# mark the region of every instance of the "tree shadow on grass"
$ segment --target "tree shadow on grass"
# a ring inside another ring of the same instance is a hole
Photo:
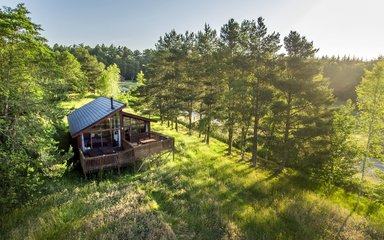
[[[89,239],[176,239],[175,233],[169,224],[164,219],[159,211],[151,207],[156,203],[149,199],[146,193],[135,188],[132,188],[124,194],[116,203],[108,205],[102,212],[95,214],[89,218],[85,219],[86,223],[82,225],[75,233],[79,232],[89,234]]]
[[[336,236],[335,234],[335,239],[340,239],[340,236],[342,232],[347,224],[348,221],[356,210],[358,206],[358,204],[360,203],[356,202],[352,210],[349,215],[345,218],[342,224],[338,230]]]
[[[36,198],[33,203],[13,212],[8,218],[7,228],[4,234],[10,238],[18,238],[21,236],[28,238],[64,238],[66,233],[70,231],[75,231],[74,228],[79,227],[78,219],[87,219],[96,213],[104,211],[105,207],[112,206],[117,203],[128,190],[122,186],[112,186],[109,184],[96,184],[95,181],[91,182],[81,182],[81,180],[69,178],[53,183],[51,183],[49,193],[41,197]],[[24,227],[16,227],[20,225]]]

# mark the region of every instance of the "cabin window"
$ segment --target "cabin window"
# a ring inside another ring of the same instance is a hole
[[[90,138],[91,140],[91,134],[87,132],[84,132],[83,135],[83,141],[85,150],[90,149],[91,147],[91,143]]]
[[[139,138],[143,138],[144,136],[142,135],[148,131],[147,123],[145,121],[137,119],[126,117],[124,117],[124,123],[125,137],[127,141],[134,142],[139,140]]]
[[[143,133],[145,132],[145,122],[140,120],[134,119],[133,120],[132,118],[131,123],[132,134]]]
[[[88,150],[93,148],[108,147],[115,147],[120,146],[119,128],[120,126],[119,116],[120,115],[116,114],[111,117],[107,118],[100,122],[94,125],[88,130],[83,133],[84,150]]]

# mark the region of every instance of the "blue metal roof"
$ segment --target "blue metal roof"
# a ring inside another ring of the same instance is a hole
[[[113,105],[114,109],[111,108],[111,99],[104,97],[98,97],[98,98],[90,102],[76,110],[71,113],[71,114],[67,116],[70,134],[73,137],[83,130],[89,127],[97,122],[102,119],[120,110],[125,107],[125,104],[118,101],[113,100]]]

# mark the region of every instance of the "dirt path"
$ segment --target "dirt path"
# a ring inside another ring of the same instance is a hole
[[[372,159],[373,165],[375,167],[383,171],[384,171],[384,163],[378,160],[374,159]]]

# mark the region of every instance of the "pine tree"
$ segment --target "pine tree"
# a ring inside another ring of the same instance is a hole
[[[220,55],[223,61],[222,68],[222,75],[225,81],[224,97],[223,100],[222,105],[225,110],[225,116],[222,118],[225,122],[225,126],[227,130],[228,134],[228,149],[227,154],[231,156],[236,124],[236,114],[237,110],[235,102],[242,99],[236,98],[237,94],[235,90],[236,81],[240,81],[239,77],[241,73],[240,63],[241,59],[241,40],[240,25],[234,19],[230,19],[226,25],[222,26],[220,35],[221,43]]]
[[[222,96],[223,82],[219,73],[217,50],[218,52],[219,44],[216,31],[211,28],[208,24],[205,23],[204,30],[197,33],[196,47],[197,61],[196,59],[197,78],[201,85],[201,98],[198,110],[200,116],[199,125],[199,133],[205,133],[205,142],[209,145],[212,128],[212,121],[218,118],[220,113],[220,104]]]
[[[161,37],[156,46],[156,50],[153,56],[151,64],[148,67],[148,78],[144,88],[141,88],[141,93],[148,97],[147,102],[149,102],[148,106],[158,110],[160,114],[161,122],[162,124],[166,118],[169,124],[172,122],[176,123],[176,131],[177,129],[178,117],[182,108],[182,100],[177,92],[181,87],[182,83],[183,73],[182,60],[184,56],[182,49],[183,45],[183,36],[177,33],[173,29],[170,33],[166,33],[164,37]]]
[[[291,32],[288,36],[284,38],[284,43],[287,54],[283,61],[284,65],[280,81],[276,81],[275,85],[281,92],[280,100],[282,100],[280,117],[282,124],[281,134],[282,134],[280,155],[282,160],[277,171],[281,171],[288,162],[293,166],[305,168],[308,166],[299,161],[304,159],[311,159],[315,156],[314,152],[321,149],[316,149],[316,145],[322,145],[323,137],[327,135],[329,131],[329,122],[330,114],[328,108],[333,101],[333,97],[326,81],[320,74],[320,69],[314,58],[314,54],[319,50],[313,47],[313,43],[309,41],[296,32]]]
[[[182,52],[183,50],[183,56],[180,61],[181,65],[180,69],[181,71],[181,82],[179,92],[182,103],[182,108],[183,112],[187,112],[188,118],[188,126],[189,134],[193,133],[192,132],[192,116],[194,112],[201,93],[202,82],[199,78],[198,69],[196,68],[198,56],[197,55],[195,46],[196,40],[195,34],[193,33],[186,32],[182,39],[183,41]]]
[[[85,92],[87,88],[85,76],[81,69],[81,65],[79,62],[69,51],[66,50],[61,52],[56,52],[56,60],[58,64],[59,71],[58,75],[64,79],[66,87],[65,92],[76,93],[80,93],[80,94]]]
[[[257,21],[244,21],[241,26],[242,30],[246,36],[244,40],[246,59],[248,65],[246,69],[251,80],[250,100],[252,104],[252,108],[248,110],[252,112],[253,122],[252,157],[252,162],[253,166],[256,166],[259,142],[260,121],[268,111],[272,98],[274,90],[271,86],[275,77],[276,67],[277,52],[280,48],[279,41],[279,34],[274,33],[268,34],[267,32],[267,28],[264,23],[264,19],[260,17]]]
[[[86,77],[87,86],[89,90],[95,93],[96,93],[96,82],[104,70],[105,69],[105,65],[97,60],[97,58],[89,53],[88,49],[84,47],[77,47],[73,50],[73,54],[78,60],[81,64],[81,69],[84,73]]]

